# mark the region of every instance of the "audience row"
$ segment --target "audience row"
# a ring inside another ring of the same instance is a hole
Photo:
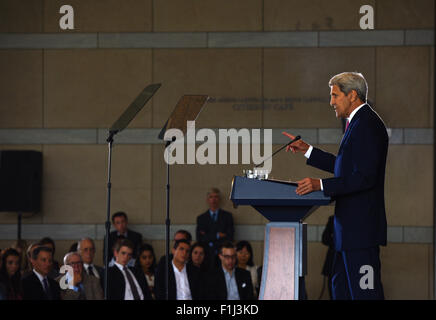
[[[248,300],[257,299],[261,269],[254,265],[252,247],[248,241],[240,241],[234,246],[233,241],[234,231],[232,214],[220,208],[221,195],[218,189],[212,188],[207,194],[208,210],[197,217],[196,237],[198,241],[191,245],[192,236],[187,230],[179,230],[174,234],[172,250],[167,262],[165,254],[158,262],[151,244],[143,243],[142,235],[128,228],[128,218],[126,212],[116,212],[112,217],[113,230],[108,240],[110,250],[104,250],[103,258],[108,251],[107,281],[104,281],[105,269],[101,266],[94,264],[95,244],[91,238],[85,238],[72,245],[68,253],[64,255],[63,266],[53,259],[56,245],[51,238],[45,238],[28,246],[26,252],[22,242],[18,242],[13,247],[3,251],[0,269],[0,299],[9,300],[100,300],[105,298],[104,288],[107,283],[107,300],[162,300],[166,299],[175,300]],[[168,276],[168,287],[165,285]]]

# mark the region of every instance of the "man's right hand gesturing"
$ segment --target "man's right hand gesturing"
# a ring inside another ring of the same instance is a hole
[[[302,140],[300,139],[291,144],[292,145],[287,146],[286,151],[287,152],[290,150],[294,153],[300,152],[304,154],[306,153],[309,148],[309,145]],[[282,132],[282,134],[288,137],[292,140],[296,137],[286,132]]]

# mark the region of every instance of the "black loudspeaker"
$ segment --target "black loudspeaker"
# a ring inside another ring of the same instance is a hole
[[[41,208],[42,184],[42,153],[38,151],[16,150],[4,150],[0,152],[0,212],[39,212]]]

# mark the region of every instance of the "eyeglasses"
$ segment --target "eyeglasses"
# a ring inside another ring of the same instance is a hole
[[[68,263],[68,265],[73,266],[78,265],[82,265],[82,262],[80,261],[76,262],[72,262]]]

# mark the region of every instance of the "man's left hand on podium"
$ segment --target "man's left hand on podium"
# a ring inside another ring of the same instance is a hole
[[[303,179],[298,181],[297,180],[298,186],[295,192],[299,195],[302,195],[307,194],[314,191],[318,191],[321,190],[320,179],[306,178]]]

